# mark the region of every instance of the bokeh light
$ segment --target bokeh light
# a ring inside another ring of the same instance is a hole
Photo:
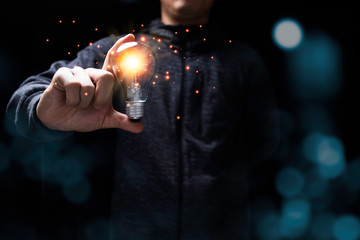
[[[333,214],[329,213],[326,213],[315,216],[312,222],[310,233],[312,237],[312,239],[317,240],[327,240],[332,239],[332,227],[335,220],[335,216]]]
[[[360,223],[358,218],[352,215],[343,215],[338,218],[334,223],[333,228],[333,234],[335,239],[338,240],[355,240],[359,238],[360,236]]]
[[[293,199],[295,200],[290,200],[286,202],[283,206],[281,220],[281,224],[280,229],[283,237],[292,238],[298,238],[302,236],[307,230],[310,218],[310,204],[308,201],[301,199]]]
[[[304,184],[304,180],[303,176],[300,171],[295,168],[291,167],[289,167],[281,170],[278,174],[276,178],[275,185],[278,192],[285,197],[294,197],[300,194],[303,188]]]
[[[348,190],[353,191],[360,191],[360,159],[356,159],[349,163],[348,167],[347,168],[344,180],[345,182],[345,186]]]
[[[270,213],[262,218],[259,222],[257,226],[256,232],[259,239],[264,240],[276,240],[281,239],[280,228],[280,217],[278,214],[274,213]]]
[[[288,55],[288,61],[286,61],[288,65],[287,71],[291,86],[295,96],[301,99],[315,99],[322,101],[336,95],[341,90],[342,80],[341,60],[342,58],[340,49],[337,42],[324,33],[309,33],[299,48],[290,55]]]
[[[338,177],[344,172],[345,168],[345,162],[344,151],[342,143],[339,139],[333,136],[328,136],[321,133],[314,133],[306,137],[303,143],[303,152],[306,157],[312,161],[316,165],[321,176],[328,179],[332,179]]]
[[[284,50],[291,50],[297,48],[300,44],[302,40],[303,36],[303,31],[301,26],[296,20],[292,19],[283,19],[278,21],[275,25],[273,29],[273,39],[276,45],[280,48]]]
[[[318,198],[324,195],[326,192],[328,188],[328,181],[319,175],[319,172],[315,169],[311,169],[306,173],[305,178],[306,179],[305,183],[304,192],[308,198]]]
[[[83,202],[87,201],[90,196],[91,192],[91,186],[88,180],[84,177],[77,182],[70,185],[67,185],[63,186],[62,191],[65,198],[70,202],[78,204],[85,203]]]

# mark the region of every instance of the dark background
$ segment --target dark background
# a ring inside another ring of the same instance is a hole
[[[141,24],[147,24],[150,20],[159,16],[159,1],[131,0],[124,1],[106,0],[97,3],[76,0],[56,2],[30,2],[15,1],[1,7],[0,26],[0,104],[0,155],[0,239],[104,239],[107,235],[105,230],[109,224],[107,218],[108,210],[105,206],[109,201],[111,194],[111,173],[112,163],[95,160],[111,154],[105,151],[112,146],[107,146],[95,156],[88,156],[91,161],[91,170],[86,173],[91,184],[92,192],[90,199],[81,204],[72,202],[63,197],[59,185],[46,178],[46,170],[35,168],[32,162],[43,161],[53,154],[61,152],[65,146],[83,158],[91,147],[95,147],[112,134],[109,130],[95,139],[83,134],[72,141],[81,143],[76,147],[72,147],[71,143],[57,143],[42,145],[36,144],[19,136],[5,116],[6,105],[12,94],[26,77],[48,69],[51,63],[57,60],[74,58],[77,51],[85,47],[90,43],[110,34],[122,34],[141,30]],[[280,110],[284,113],[282,120],[286,133],[286,153],[278,153],[273,160],[260,165],[253,177],[251,197],[256,204],[262,203],[264,211],[280,211],[285,199],[277,192],[274,182],[279,171],[285,166],[295,166],[301,170],[305,168],[301,150],[302,141],[312,131],[318,131],[335,136],[342,141],[346,160],[348,164],[359,158],[359,112],[358,78],[355,74],[357,43],[354,38],[355,30],[355,8],[315,6],[309,3],[281,1],[264,4],[259,2],[248,4],[228,0],[216,2],[213,15],[231,39],[241,41],[257,49],[267,65],[277,96]],[[321,123],[309,129],[303,127],[300,111],[305,103],[290,90],[287,63],[290,54],[278,48],[272,40],[272,30],[276,21],[286,17],[291,17],[301,23],[305,32],[323,32],[336,43],[340,50],[341,87],[337,93],[322,103],[323,108],[332,110],[328,116],[332,123],[331,130],[321,128]],[[342,179],[346,178],[345,173],[338,178],[330,181],[332,202],[327,207],[327,211],[337,216],[345,214],[359,215],[359,191],[348,191],[342,184]],[[298,238],[311,239],[311,227]],[[258,237],[256,223],[254,223],[253,234]],[[317,212],[313,209],[312,216],[316,216]],[[358,177],[353,181],[360,181]]]

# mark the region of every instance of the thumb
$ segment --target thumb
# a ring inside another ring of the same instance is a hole
[[[144,127],[142,123],[140,122],[132,122],[128,116],[115,110],[113,110],[105,119],[103,123],[102,128],[119,128],[123,130],[135,133],[140,133],[143,131]]]

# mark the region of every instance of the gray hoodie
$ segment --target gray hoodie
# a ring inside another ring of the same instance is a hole
[[[162,24],[160,20],[155,20],[148,27],[136,35],[136,39],[143,39],[154,50],[157,60],[155,76],[149,90],[149,97],[145,105],[145,114],[142,121],[146,129],[139,135],[117,130],[114,185],[111,211],[112,215],[112,239],[147,240],[204,240],[230,240],[249,239],[249,210],[247,177],[253,167],[259,162],[269,158],[276,148],[279,138],[279,126],[274,94],[264,64],[256,51],[236,41],[228,39],[216,25],[184,26],[170,26]],[[73,61],[60,61],[53,64],[49,70],[27,79],[14,94],[8,106],[8,115],[22,134],[37,141],[50,141],[64,138],[73,133],[56,131],[48,129],[38,120],[35,113],[36,105],[57,69],[64,66],[71,67],[75,65],[85,68],[90,67],[101,68],[108,49],[115,43],[116,38],[107,37],[82,50]],[[121,87],[117,85],[113,101],[119,103],[120,112],[125,109]]]

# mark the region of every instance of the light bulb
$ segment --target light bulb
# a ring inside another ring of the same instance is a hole
[[[118,81],[122,84],[126,103],[126,113],[130,119],[134,121],[139,120],[144,116],[144,104],[148,97],[148,91],[155,71],[156,59],[154,54],[150,47],[142,43],[136,42],[128,42],[121,45],[113,54],[111,58],[111,64],[115,75]]]

